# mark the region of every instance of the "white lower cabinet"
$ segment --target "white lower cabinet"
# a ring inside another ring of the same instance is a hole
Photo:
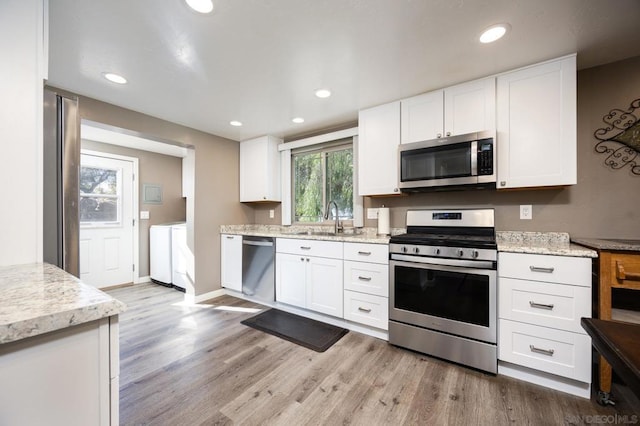
[[[276,301],[338,317],[343,317],[343,270],[342,249],[343,243],[311,240],[289,239],[276,239]],[[318,254],[321,256],[315,256],[311,254]]]
[[[580,324],[581,317],[591,317],[591,259],[559,256],[515,253],[499,253],[498,268],[498,343],[499,373],[526,380],[584,397],[590,397],[591,372],[591,340]]]
[[[242,235],[233,235],[221,234],[221,286],[230,289],[240,292],[242,291]]]
[[[388,245],[357,243],[344,243],[344,319],[384,330],[388,330],[388,280],[389,276],[388,261]]]
[[[118,315],[90,322],[0,345],[0,425],[119,425],[119,387]]]

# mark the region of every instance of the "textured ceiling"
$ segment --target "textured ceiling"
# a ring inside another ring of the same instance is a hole
[[[357,120],[357,110],[567,54],[577,52],[579,69],[640,55],[640,0],[214,0],[215,13],[203,16],[188,9],[183,0],[50,0],[50,85],[237,141],[269,133],[284,138]],[[513,28],[504,39],[487,46],[476,42],[482,29],[499,22],[509,22]],[[121,87],[102,79],[101,72],[119,72],[130,81]],[[327,86],[334,94],[326,100],[314,97],[314,89]],[[241,120],[245,126],[236,128],[229,125],[230,120]],[[304,124],[291,123],[292,117],[305,117]]]

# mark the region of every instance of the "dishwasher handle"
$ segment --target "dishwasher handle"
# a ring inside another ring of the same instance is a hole
[[[243,239],[242,243],[243,245],[260,246],[273,247],[274,244],[273,241],[257,240],[253,240]]]

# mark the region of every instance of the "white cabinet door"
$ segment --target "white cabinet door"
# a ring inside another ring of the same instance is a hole
[[[227,288],[237,291],[242,291],[242,236],[238,235],[229,235],[221,234],[221,286]]]
[[[304,256],[282,253],[276,253],[276,301],[304,308],[306,305],[306,268],[307,263]]]
[[[444,135],[447,136],[490,130],[495,130],[496,126],[495,119],[496,91],[495,77],[491,77],[462,84],[445,89],[444,96]]]
[[[497,83],[497,157],[498,189],[505,188],[569,185],[576,183],[577,155],[576,124],[576,57],[572,56],[566,58],[533,66],[498,76]]]
[[[307,280],[306,307],[311,310],[338,317],[343,317],[343,260],[324,258],[308,257],[304,259],[307,266]]]
[[[438,138],[443,136],[444,116],[444,110],[443,105],[444,99],[443,90],[438,90],[409,98],[401,101],[401,143],[410,143]]]
[[[399,194],[398,183],[398,166],[397,151],[400,141],[400,103],[399,101],[359,111],[359,134],[357,146],[358,182],[358,191],[360,196]]]
[[[271,136],[265,136],[254,139],[240,142],[240,202],[249,202],[281,201],[280,168],[280,156],[277,148],[278,144],[282,143],[282,140]]]

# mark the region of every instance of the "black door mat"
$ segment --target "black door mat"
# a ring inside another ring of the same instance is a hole
[[[347,333],[348,330],[276,309],[270,309],[245,320],[241,321],[242,324],[273,335],[318,352],[324,352]]]

